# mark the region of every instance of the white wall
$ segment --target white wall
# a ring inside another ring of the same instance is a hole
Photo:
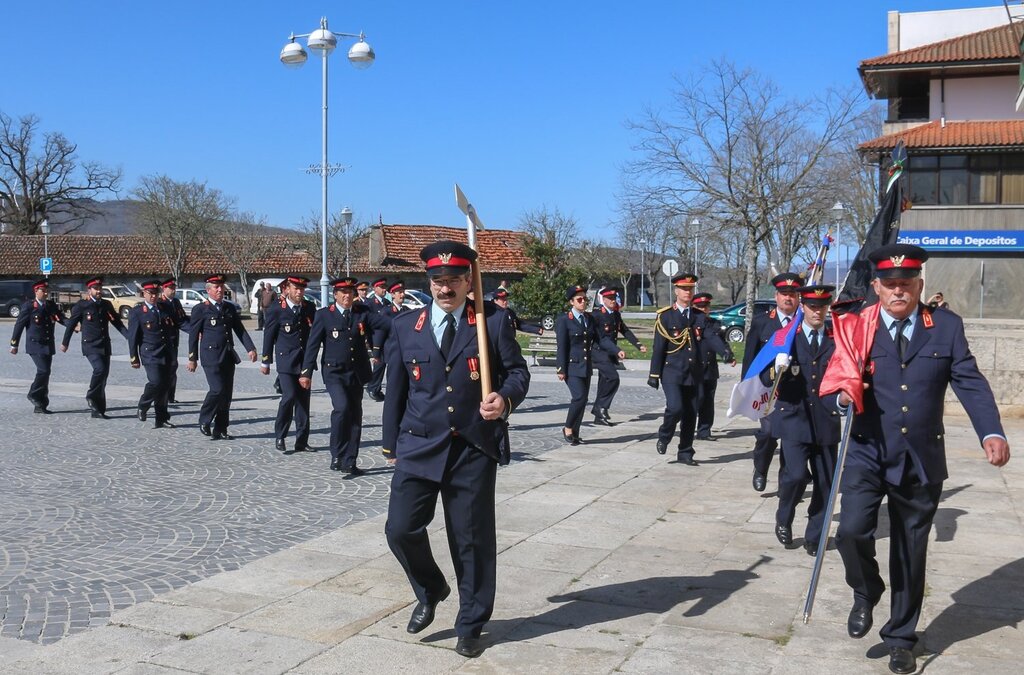
[[[1005,6],[1001,5],[990,7],[905,13],[889,12],[890,36],[889,52],[904,50],[983,30],[1008,23],[1008,18]],[[1010,10],[1014,16],[1024,16],[1024,5],[1011,3]]]
[[[1016,97],[1019,81],[1016,75],[993,77],[954,79],[945,79],[945,119],[950,120],[989,120],[1024,119],[1024,113],[1016,110]],[[930,106],[929,117],[934,120],[943,117],[940,80],[932,80],[930,86]]]

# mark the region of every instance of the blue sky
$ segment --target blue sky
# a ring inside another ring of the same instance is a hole
[[[266,215],[272,224],[287,227],[320,210],[320,180],[301,169],[321,158],[321,69],[318,57],[296,71],[283,68],[277,57],[290,32],[307,33],[326,15],[333,31],[365,32],[378,57],[372,68],[360,72],[348,65],[346,41],[330,59],[330,161],[350,167],[330,181],[330,208],[352,207],[359,222],[414,223],[463,225],[451,189],[459,182],[489,227],[513,227],[523,212],[545,205],[576,216],[587,235],[612,237],[620,166],[631,158],[631,137],[624,122],[668,101],[674,74],[685,75],[713,58],[724,57],[770,74],[793,96],[809,96],[828,87],[855,85],[858,60],[885,53],[887,10],[916,11],[998,4],[943,0],[739,2],[478,1],[248,2],[7,2],[0,23],[1,80],[0,109],[12,116],[35,113],[46,130],[59,130],[79,145],[79,156],[123,168],[125,197],[143,174],[164,173],[178,180],[199,179],[237,198],[240,209]]]

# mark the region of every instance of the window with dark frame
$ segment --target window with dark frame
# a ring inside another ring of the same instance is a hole
[[[959,205],[1024,204],[1024,153],[992,154],[948,154],[912,155],[908,157],[907,169],[909,198],[913,204],[926,205]]]

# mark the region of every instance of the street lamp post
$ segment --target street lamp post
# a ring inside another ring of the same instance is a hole
[[[698,268],[697,243],[698,243],[698,229],[700,225],[700,220],[698,217],[694,217],[691,222],[691,225],[693,237],[693,272],[695,275],[699,275]]]
[[[345,230],[345,268],[347,277],[351,277],[350,264],[350,226],[352,221],[353,213],[351,209],[347,206],[341,210],[342,223],[343,223]]]
[[[842,219],[845,208],[841,201],[836,201],[831,210],[836,221],[836,235],[834,239],[836,257],[836,279],[835,284],[838,290],[841,284],[840,275],[840,234],[842,223]]]
[[[328,291],[329,279],[327,271],[328,184],[328,177],[344,169],[339,165],[332,166],[328,164],[328,57],[336,47],[338,37],[355,38],[359,40],[348,50],[348,60],[357,68],[364,69],[372,65],[376,55],[365,39],[365,34],[339,33],[329,31],[326,17],[321,17],[320,28],[308,34],[299,35],[291,34],[288,42],[281,51],[280,59],[284,66],[298,68],[307,61],[307,53],[295,40],[299,38],[306,38],[309,49],[319,54],[322,59],[322,161],[316,171],[320,173],[322,181],[322,259],[321,296],[323,307],[328,305]]]
[[[642,237],[639,241],[640,247],[641,266],[640,289],[639,302],[641,311],[643,311],[645,298],[644,295],[644,249],[646,242]]]

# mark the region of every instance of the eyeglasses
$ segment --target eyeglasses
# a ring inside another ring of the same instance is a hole
[[[572,298],[573,303],[574,302],[586,302],[587,298],[580,296]]]
[[[456,287],[466,282],[465,277],[455,277],[449,278],[443,277],[445,278],[431,278],[430,281],[431,286],[438,288],[447,287],[452,288]]]

